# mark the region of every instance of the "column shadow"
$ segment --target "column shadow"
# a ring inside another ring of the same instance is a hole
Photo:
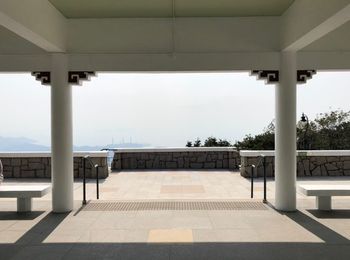
[[[50,212],[34,226],[24,234],[21,238],[17,240],[15,244],[28,244],[26,243],[34,244],[38,244],[43,242],[59,225],[67,217],[69,213],[64,213],[58,214]]]
[[[300,211],[296,211],[298,212],[285,213],[281,213],[301,226],[321,239],[326,243],[330,243],[333,244],[337,243],[344,244],[350,244],[350,241],[345,237],[326,226],[314,219]]]
[[[142,243],[59,243],[44,243],[45,239],[64,221],[68,214],[59,214],[49,213],[18,240],[13,244],[0,244],[0,259],[10,259],[14,257],[17,259],[36,259],[48,257],[44,259],[153,259],[258,259],[288,259],[292,260],[299,259],[330,259],[334,257],[338,260],[343,259],[348,259],[350,248],[349,240],[336,232],[320,223],[316,220],[300,211],[292,213],[281,213],[317,236],[325,242],[317,243],[293,242],[217,242],[189,243],[185,244],[181,243],[166,243],[162,244]]]

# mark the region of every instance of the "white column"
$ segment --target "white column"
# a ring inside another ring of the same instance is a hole
[[[297,95],[296,82],[296,52],[281,52],[280,69],[280,84],[276,86],[275,96],[276,108],[275,106],[276,111],[275,162],[275,206],[278,210],[285,211],[296,211],[296,99]]]
[[[52,59],[51,82],[51,124],[52,166],[52,204],[53,212],[70,212],[73,208],[73,183],[74,179],[73,170],[73,166],[72,115],[72,91],[71,87],[68,83],[68,68],[66,55],[62,54],[53,54]]]

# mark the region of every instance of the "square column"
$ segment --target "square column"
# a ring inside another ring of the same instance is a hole
[[[296,121],[297,85],[296,52],[282,52],[280,59],[280,83],[276,85],[275,94],[276,123],[275,136],[275,205],[276,209],[283,211],[296,211]]]
[[[52,54],[51,87],[51,147],[52,153],[51,157],[52,171],[52,204],[53,212],[61,213],[71,211],[73,208],[73,185],[74,181],[73,166],[73,139],[72,116],[72,88],[68,83],[68,64],[66,54]]]

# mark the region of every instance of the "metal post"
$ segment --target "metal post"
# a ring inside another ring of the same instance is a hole
[[[99,198],[99,166],[97,165],[95,166],[96,170],[96,191],[97,201]]]
[[[88,204],[86,202],[86,159],[84,156],[83,161],[83,205],[84,205]]]
[[[264,196],[263,203],[267,203],[267,194],[266,179],[266,159],[264,155],[263,157],[263,169],[264,185]]]
[[[251,165],[251,198],[253,198],[253,195],[254,191],[253,193],[254,185],[254,171],[255,165]]]

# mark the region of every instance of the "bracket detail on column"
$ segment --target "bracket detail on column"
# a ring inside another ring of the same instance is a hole
[[[95,76],[96,74],[95,72],[91,71],[69,71],[68,74],[68,83],[70,84],[77,85],[81,85],[83,80],[90,80],[91,76]],[[40,81],[42,85],[50,85],[51,83],[51,72],[49,71],[35,71],[30,74],[36,78],[36,80]]]
[[[251,75],[255,75],[259,80],[261,79],[265,80],[266,84],[271,84],[278,83],[279,81],[279,71],[277,70],[253,70],[252,72],[251,70]],[[309,78],[310,80],[315,73],[316,75],[316,70],[297,70],[297,82],[298,84],[302,84],[306,83]]]
[[[316,75],[316,70],[298,70],[297,73],[297,83],[302,84],[306,83],[308,79],[312,79],[312,77],[315,73]]]
[[[35,77],[36,80],[40,81],[42,85],[50,85],[51,83],[51,73],[48,71],[43,71],[41,72],[32,72],[31,75]]]
[[[69,71],[68,74],[68,83],[70,84],[77,85],[81,85],[83,80],[85,80],[89,81],[92,76],[96,76],[96,73],[92,71]]]
[[[257,78],[257,79],[261,80],[261,79],[265,80],[266,85],[267,84],[271,84],[278,83],[279,81],[279,71],[277,70],[253,70],[252,72],[251,70],[251,75],[255,75]]]

